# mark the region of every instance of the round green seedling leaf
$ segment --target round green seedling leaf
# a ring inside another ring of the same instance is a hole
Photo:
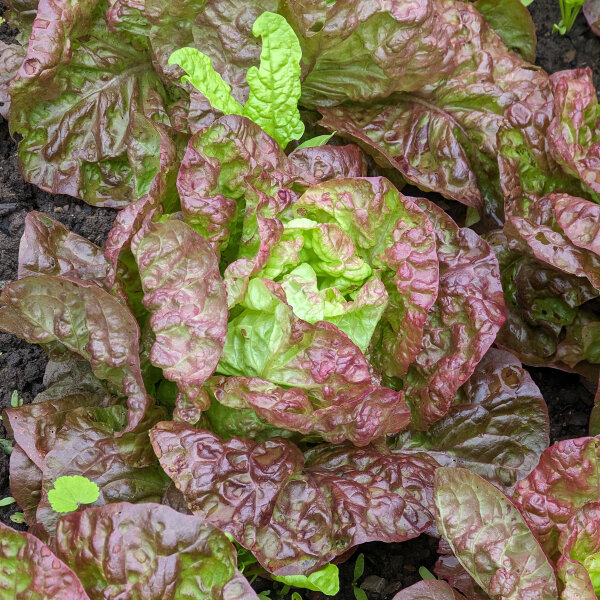
[[[83,476],[76,475],[74,476],[62,476],[55,480],[53,489],[48,492],[48,499],[54,511],[61,513],[67,513],[77,510],[80,504],[90,504],[96,501],[99,496],[99,488],[95,483]]]

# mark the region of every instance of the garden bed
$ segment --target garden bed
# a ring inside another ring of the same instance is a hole
[[[49,194],[23,181],[16,164],[16,143],[10,139],[7,124],[3,119],[0,123],[0,288],[16,278],[19,240],[23,232],[25,216],[32,209],[45,213],[98,245],[103,245],[117,211],[92,207],[71,197]],[[369,543],[358,548],[353,558],[341,567],[342,590],[335,598],[339,600],[355,599],[351,584],[355,557],[362,553],[365,559],[365,570],[359,581],[368,593],[369,600],[387,600],[401,589],[420,580],[418,569],[422,566],[432,569],[437,557],[437,541],[424,535],[401,544]],[[581,14],[570,34],[563,37],[552,33],[552,24],[559,19],[557,2],[553,0],[536,0],[529,8],[535,23],[538,36],[537,63],[549,72],[587,66],[593,68],[595,85],[600,88],[600,39],[592,35]],[[576,375],[543,368],[528,368],[541,390],[549,408],[551,427],[551,442],[587,435],[589,414],[593,403],[593,394]],[[0,409],[9,407],[14,389],[28,403],[43,389],[42,379],[47,359],[41,349],[7,334],[0,335]],[[8,476],[8,458],[0,451],[0,498],[10,495]],[[0,509],[0,521],[16,528],[25,528],[11,522],[9,517],[17,509],[12,505]],[[0,40],[9,41],[14,33],[5,24],[0,29]],[[266,589],[265,585],[258,583],[257,589]],[[0,436],[6,433],[0,425]]]

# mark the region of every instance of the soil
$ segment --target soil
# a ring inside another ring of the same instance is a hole
[[[40,211],[63,223],[73,231],[100,245],[104,242],[116,213],[109,209],[93,208],[73,198],[48,194],[24,182],[17,166],[15,142],[10,138],[7,124],[0,116],[0,289],[17,276],[18,247],[26,213],[32,210]],[[422,566],[432,570],[436,557],[437,541],[425,535],[401,544],[368,543],[360,547],[351,559],[341,566],[341,591],[335,600],[354,600],[353,585],[354,563],[361,552],[365,558],[364,574],[356,582],[367,592],[369,600],[389,600],[401,589],[421,580],[417,569]],[[552,32],[552,25],[561,18],[557,0],[535,0],[529,8],[535,23],[538,37],[538,64],[549,72],[589,66],[593,69],[596,87],[600,89],[600,40],[589,29],[583,15],[579,16],[571,32],[564,37]],[[531,368],[529,370],[548,403],[551,422],[551,442],[587,435],[587,425],[594,395],[576,376],[549,369]],[[5,334],[0,334],[0,410],[10,406],[12,393],[16,390],[19,397],[28,402],[43,389],[42,380],[46,359],[42,350]],[[9,496],[8,457],[0,450],[0,499]],[[0,509],[0,521],[19,529],[8,517],[19,509],[14,504]],[[0,40],[11,42],[16,32],[4,24],[0,28]],[[271,587],[269,583],[260,581],[255,584],[259,591]],[[278,590],[274,589],[269,597],[278,598]],[[0,438],[6,435],[0,424]]]

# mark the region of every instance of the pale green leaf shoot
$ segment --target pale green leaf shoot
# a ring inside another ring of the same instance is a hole
[[[204,94],[213,107],[227,115],[241,115],[244,109],[240,103],[235,100],[231,94],[231,87],[215,69],[209,56],[194,48],[181,48],[169,56],[169,65],[179,65],[187,74],[180,79],[184,84],[187,80],[198,90]]]
[[[300,71],[300,62],[302,55],[300,44],[295,33],[283,16],[269,12],[264,12],[255,20],[252,31],[255,37],[262,36],[262,50],[259,68],[253,67],[249,69],[246,77],[250,90],[249,98],[244,108],[244,114],[259,125],[284,148],[290,140],[300,138],[305,131],[298,109],[298,101],[301,94]]]

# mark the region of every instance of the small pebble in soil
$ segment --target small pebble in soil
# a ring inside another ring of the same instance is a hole
[[[368,575],[360,586],[363,591],[367,594],[370,600],[379,600],[383,598],[383,594],[387,584],[386,580],[378,576],[374,575]]]

